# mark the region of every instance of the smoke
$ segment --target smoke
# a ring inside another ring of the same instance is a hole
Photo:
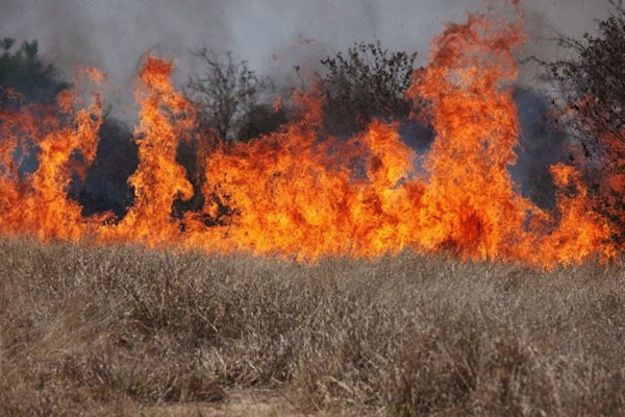
[[[609,0],[525,0],[525,14],[526,30],[529,36],[529,40],[524,51],[525,56],[535,56],[543,60],[557,60],[566,58],[570,52],[565,48],[560,47],[554,40],[562,36],[581,37],[584,32],[592,33],[596,31],[598,21],[608,16],[613,9]],[[536,81],[536,74],[541,72],[538,64],[530,62],[524,65],[521,72],[521,82],[531,85]]]
[[[126,90],[136,71],[138,60],[147,50],[176,59],[182,79],[194,67],[187,50],[204,45],[217,50],[232,50],[237,56],[250,62],[251,66],[262,73],[285,75],[291,73],[293,64],[304,64],[313,67],[323,55],[344,49],[354,42],[378,39],[391,48],[420,51],[422,61],[427,55],[429,40],[440,32],[444,23],[463,19],[468,11],[484,9],[483,2],[478,0],[444,0],[435,2],[420,0],[315,0],[233,0],[226,2],[215,0],[65,0],[44,1],[35,0],[2,0],[1,36],[11,36],[23,40],[38,38],[43,51],[64,70],[71,72],[76,65],[88,64],[97,66],[109,74],[111,83],[122,91]],[[553,42],[544,41],[559,32],[574,34],[594,28],[594,18],[604,16],[609,9],[607,0],[526,0],[525,5],[530,41],[527,52],[547,58],[557,56],[559,51]]]
[[[58,0],[50,1],[28,0],[0,0],[2,12],[0,19],[1,37],[14,37],[20,40],[38,39],[43,56],[60,68],[64,74],[73,74],[77,66],[93,65],[105,72],[109,78],[108,86],[114,90],[107,92],[107,100],[121,100],[121,108],[131,103],[135,75],[141,58],[147,51],[175,60],[182,69],[181,74],[190,67],[187,49],[198,42],[229,49],[233,48],[229,12],[224,3],[217,0],[185,0],[180,2],[133,0]]]
[[[83,0],[0,0],[3,4],[0,18],[1,36],[15,37],[21,40],[38,39],[44,55],[70,75],[78,65],[94,65],[108,74],[110,89],[105,96],[118,117],[134,118],[132,94],[135,75],[141,59],[147,51],[176,60],[178,85],[184,84],[189,74],[198,70],[188,51],[203,46],[219,51],[232,50],[237,58],[248,60],[251,68],[280,81],[292,82],[294,64],[313,72],[322,57],[344,50],[356,41],[380,40],[388,48],[419,52],[419,64],[426,63],[430,40],[440,33],[445,23],[463,20],[468,12],[484,10],[484,0],[441,0],[436,2],[421,0],[231,0],[227,2],[215,0]],[[523,130],[519,162],[511,171],[524,193],[546,207],[554,205],[548,166],[567,157],[563,140],[545,121],[546,99],[538,92],[521,90],[515,97]],[[525,0],[524,4],[528,42],[522,56],[534,55],[545,60],[563,58],[566,53],[552,40],[561,34],[578,36],[585,31],[593,31],[597,20],[609,14],[609,0]],[[530,63],[521,67],[521,84],[536,87],[537,66]],[[416,148],[426,147],[432,139],[432,132],[408,130],[402,134],[406,138],[419,138]],[[498,8],[504,3],[490,0],[491,7]]]
[[[384,123],[371,123],[370,131],[345,144],[345,152],[333,152],[341,140],[320,142],[317,118],[307,116],[276,136],[233,146],[215,146],[207,156],[197,177],[182,165],[176,143],[195,126],[191,104],[169,84],[170,62],[152,57],[145,59],[138,76],[142,86],[141,123],[132,134],[124,123],[105,125],[101,102],[96,99],[73,119],[66,114],[42,124],[39,112],[26,107],[23,115],[3,111],[2,136],[8,142],[0,156],[8,173],[2,184],[4,198],[0,224],[3,235],[31,234],[46,239],[140,242],[150,246],[177,245],[227,253],[244,250],[257,254],[295,254],[301,261],[336,255],[368,256],[397,252],[411,246],[428,252],[455,251],[464,259],[518,261],[543,267],[582,262],[598,255],[607,258],[615,253],[606,219],[591,209],[593,203],[573,166],[553,166],[553,178],[546,169],[563,158],[565,136],[544,121],[548,100],[533,87],[526,91],[515,85],[514,100],[499,83],[513,83],[514,52],[522,41],[517,30],[485,31],[484,19],[473,19],[447,28],[434,42],[434,55],[411,94],[431,102],[431,121],[438,134],[427,156],[427,179],[411,178],[414,154],[400,135],[413,137],[413,149],[424,150],[435,135],[427,126],[411,130]],[[288,68],[292,59],[311,58],[370,36],[395,49],[409,49],[404,41],[421,51],[444,22],[461,20],[470,3],[449,1],[426,11],[440,19],[429,23],[418,12],[419,5],[398,0],[385,3],[385,7],[349,0],[340,3],[290,3],[277,10],[239,1],[227,7],[190,2],[172,7],[141,3],[81,3],[65,0],[60,8],[10,6],[6,15],[27,21],[35,36],[48,43],[43,52],[58,55],[61,65],[94,64],[110,73],[113,82],[131,77],[144,48],[164,57],[177,57],[180,68],[193,69],[183,52],[195,37],[193,22],[215,20],[217,28],[202,28],[215,36],[200,42],[214,49],[229,49],[250,59],[250,65],[273,74]],[[38,169],[21,181],[14,160],[23,140],[39,149]],[[84,206],[95,212],[108,208],[125,215],[115,225],[98,216],[85,218]],[[202,202],[183,215],[176,202],[198,196],[193,178],[200,178]],[[336,164],[348,164],[366,158],[366,176],[355,182],[351,169],[336,169]],[[528,217],[536,206],[521,197],[518,190],[554,212]],[[557,183],[558,203],[537,186],[546,175],[547,192]],[[545,28],[534,16],[550,21],[537,9],[527,24]],[[521,124],[520,157],[516,159],[517,119]],[[222,222],[225,207],[237,217]],[[122,182],[129,187],[112,194],[110,190]],[[121,149],[111,138],[133,146]],[[214,15],[199,18],[206,6]],[[94,175],[83,176],[92,161]],[[50,23],[43,22],[37,13],[48,14]],[[118,158],[131,155],[122,167]],[[578,193],[559,192],[574,187]],[[100,134],[110,139],[99,142]]]

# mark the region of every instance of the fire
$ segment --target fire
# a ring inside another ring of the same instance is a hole
[[[67,196],[73,176],[83,174],[95,156],[102,117],[100,96],[93,92],[91,103],[76,111],[77,95],[63,95],[54,109],[32,106],[0,114],[0,236],[33,235],[41,239],[92,240],[99,242],[136,242],[153,247],[173,246],[223,253],[238,251],[310,261],[329,256],[374,257],[409,249],[422,253],[452,252],[466,260],[521,262],[544,268],[581,263],[593,258],[609,259],[616,255],[608,221],[593,211],[589,194],[574,167],[557,165],[551,169],[560,191],[556,215],[546,213],[518,193],[507,169],[516,161],[515,151],[520,129],[510,87],[518,75],[514,53],[524,42],[520,19],[502,22],[474,15],[464,24],[449,25],[434,41],[429,66],[415,74],[411,95],[429,100],[436,140],[425,157],[425,173],[415,171],[415,152],[402,141],[396,124],[374,121],[365,132],[346,141],[330,137],[322,138],[320,99],[313,94],[296,97],[303,116],[280,131],[246,143],[222,143],[202,151],[204,208],[178,216],[171,215],[174,201],[191,199],[195,191],[176,155],[179,142],[195,138],[196,116],[190,102],[171,85],[172,63],[148,56],[140,72],[136,96],[140,106],[140,122],[134,131],[139,150],[139,168],[129,179],[136,201],[123,218],[113,222],[110,216],[85,218],[78,203]],[[37,170],[23,174],[17,154],[31,151],[38,155]],[[91,71],[91,79],[101,82],[99,74]]]
[[[136,240],[142,243],[153,246],[169,241],[176,241],[180,226],[171,217],[172,204],[179,197],[187,199],[193,196],[193,185],[186,179],[184,168],[176,163],[176,154],[179,140],[189,133],[194,123],[193,108],[172,86],[169,78],[172,68],[170,63],[148,56],[139,76],[141,84],[136,94],[141,107],[140,117],[141,121],[135,132],[139,149],[139,168],[128,181],[135,191],[135,203],[121,222],[111,229],[104,228],[101,233],[108,240]]]
[[[481,17],[471,17],[466,25],[452,25],[435,41],[431,62],[412,92],[431,100],[433,109],[433,123],[437,136],[427,160],[427,166],[430,176],[420,212],[420,242],[427,250],[435,250],[442,247],[453,248],[465,258],[482,259],[511,258],[519,245],[526,237],[523,224],[532,205],[516,193],[507,168],[515,162],[514,148],[519,134],[519,126],[509,84],[517,77],[513,49],[524,41],[516,22],[498,30],[492,28],[493,23]]]
[[[82,175],[96,154],[98,131],[102,121],[102,107],[99,93],[93,92],[90,105],[78,110],[73,108],[84,105],[75,93],[62,93],[58,98],[56,107],[52,109],[41,106],[29,106],[19,112],[6,111],[0,115],[0,135],[3,144],[0,150],[4,171],[0,181],[0,209],[2,213],[0,220],[0,229],[3,235],[31,234],[43,240],[58,239],[77,241],[94,232],[97,219],[83,219],[82,208],[74,201],[67,198],[67,191],[73,175]],[[34,173],[24,176],[19,171],[19,161],[15,161],[15,151],[23,153],[30,149],[38,150],[38,168]],[[102,75],[92,68],[87,74],[97,83]]]

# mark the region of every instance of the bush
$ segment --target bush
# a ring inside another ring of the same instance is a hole
[[[565,105],[569,111],[570,117],[563,118],[577,140],[581,150],[577,156],[595,194],[599,196],[596,200],[596,208],[614,223],[614,239],[621,243],[625,242],[625,154],[625,97],[622,93],[625,89],[625,73],[622,69],[625,65],[625,11],[621,1],[611,0],[614,10],[610,17],[600,22],[598,35],[585,34],[581,40],[570,38],[560,38],[560,43],[571,51],[572,55],[569,59],[551,63],[552,72],[556,80],[560,82]]]
[[[189,96],[195,104],[199,114],[201,129],[206,136],[216,135],[220,139],[230,140],[234,139],[245,140],[276,130],[285,120],[283,112],[272,112],[271,106],[261,102],[262,96],[271,87],[270,79],[258,77],[255,72],[250,69],[246,61],[235,61],[231,52],[221,55],[205,48],[192,52],[203,67],[203,74],[197,77],[191,77],[187,89]]]
[[[333,57],[327,57],[321,61],[326,71],[320,75],[320,84],[324,98],[324,111],[326,127],[331,133],[350,135],[363,129],[374,118],[386,120],[402,120],[409,116],[414,104],[406,97],[406,93],[412,82],[416,53],[409,53],[401,51],[390,51],[382,47],[379,41],[374,43],[355,43],[344,55],[341,51]]]
[[[6,91],[11,90],[18,93],[27,101],[50,103],[55,99],[58,93],[69,86],[66,82],[60,81],[57,69],[51,64],[45,64],[38,55],[38,44],[37,40],[22,43],[18,49],[14,51],[15,39],[5,38],[0,43],[0,93],[4,94],[4,101],[0,95],[0,106],[3,102],[6,104],[10,101]]]

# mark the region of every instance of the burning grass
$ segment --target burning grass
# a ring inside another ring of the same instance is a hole
[[[139,73],[136,95],[140,110],[134,137],[138,150],[138,168],[128,179],[135,199],[121,219],[109,212],[85,217],[83,208],[67,191],[84,176],[97,153],[98,136],[103,120],[100,87],[104,77],[88,70],[84,84],[93,84],[93,94],[62,93],[56,106],[28,106],[0,111],[0,237],[31,235],[42,241],[58,240],[136,243],[155,248],[185,248],[224,255],[239,252],[309,261],[330,257],[374,258],[410,249],[423,254],[456,253],[460,259],[471,261],[518,262],[547,269],[584,263],[594,259],[614,260],[624,248],[612,239],[619,227],[594,209],[595,198],[574,165],[556,164],[549,169],[557,190],[557,202],[553,210],[543,210],[520,193],[508,170],[515,163],[520,127],[511,89],[518,72],[515,56],[525,39],[520,11],[514,19],[472,14],[464,24],[450,24],[433,41],[428,66],[414,73],[408,96],[421,103],[425,99],[435,138],[430,150],[420,155],[402,140],[398,122],[374,120],[366,130],[346,140],[331,136],[323,127],[323,100],[314,93],[296,93],[293,100],[301,114],[278,131],[247,142],[214,142],[197,131],[197,114],[189,99],[170,82],[174,64],[148,55]],[[180,145],[197,141],[199,190],[177,158]],[[20,159],[28,149],[37,155],[37,168],[25,174]],[[203,202],[187,210],[173,210],[196,198]]]
[[[131,247],[88,247],[64,244],[44,246],[26,240],[0,242],[0,416],[147,415],[255,415],[282,415],[351,413],[355,415],[538,416],[616,416],[625,414],[625,275],[621,267],[586,266],[542,273],[521,267],[461,263],[455,260],[403,254],[375,261],[327,260],[312,266],[241,256],[208,256],[199,254],[150,251]],[[258,408],[254,401],[243,402],[244,408],[228,405],[242,394],[264,392],[278,405]]]

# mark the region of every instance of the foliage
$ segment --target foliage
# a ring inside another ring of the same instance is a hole
[[[599,22],[597,35],[585,33],[581,39],[561,38],[559,43],[573,52],[571,58],[551,63],[552,75],[560,82],[565,103],[572,117],[566,118],[567,125],[579,140],[583,151],[580,156],[583,162],[583,166],[595,192],[601,195],[599,209],[620,226],[625,226],[625,181],[622,174],[625,166],[625,78],[625,11],[621,0],[610,0],[615,9],[608,18]],[[619,227],[619,236],[614,236],[620,240],[625,239],[625,227]]]
[[[265,103],[260,103],[251,106],[245,118],[241,121],[241,125],[237,137],[240,140],[249,140],[274,131],[280,126],[287,122],[287,116],[283,108],[277,109],[270,105]]]
[[[51,64],[45,64],[38,55],[39,46],[37,41],[23,42],[19,48],[15,50],[15,39],[5,38],[0,41],[0,90],[4,91],[5,103],[7,99],[7,91],[11,90],[20,94],[25,99],[29,101],[48,102],[52,101],[60,91],[68,87],[68,84],[59,80],[57,69]]]
[[[584,34],[582,40],[567,38],[560,39],[561,44],[575,53],[573,58],[553,63],[552,70],[554,75],[563,85],[566,102],[578,117],[573,120],[578,128],[585,131],[596,140],[597,136],[610,135],[618,137],[621,142],[625,142],[625,97],[622,93],[625,89],[625,74],[622,70],[625,66],[625,12],[620,3],[612,2],[616,7],[616,13],[599,23],[599,34],[595,36],[588,33]]]
[[[199,113],[202,130],[215,132],[220,139],[239,139],[242,129],[246,139],[261,134],[275,130],[282,120],[273,118],[258,120],[258,114],[267,108],[260,103],[262,93],[270,86],[269,80],[258,76],[249,67],[246,61],[235,62],[232,53],[218,54],[206,48],[202,48],[191,53],[203,64],[203,74],[197,77],[191,77],[188,86],[188,94],[195,103]]]
[[[382,47],[379,41],[372,43],[355,43],[344,55],[341,51],[333,57],[327,57],[320,62],[326,69],[320,77],[320,83],[325,99],[324,107],[327,127],[332,133],[344,133],[349,134],[364,128],[374,117],[386,120],[401,120],[409,115],[413,106],[405,94],[411,84],[417,54],[400,51],[390,51]]]

